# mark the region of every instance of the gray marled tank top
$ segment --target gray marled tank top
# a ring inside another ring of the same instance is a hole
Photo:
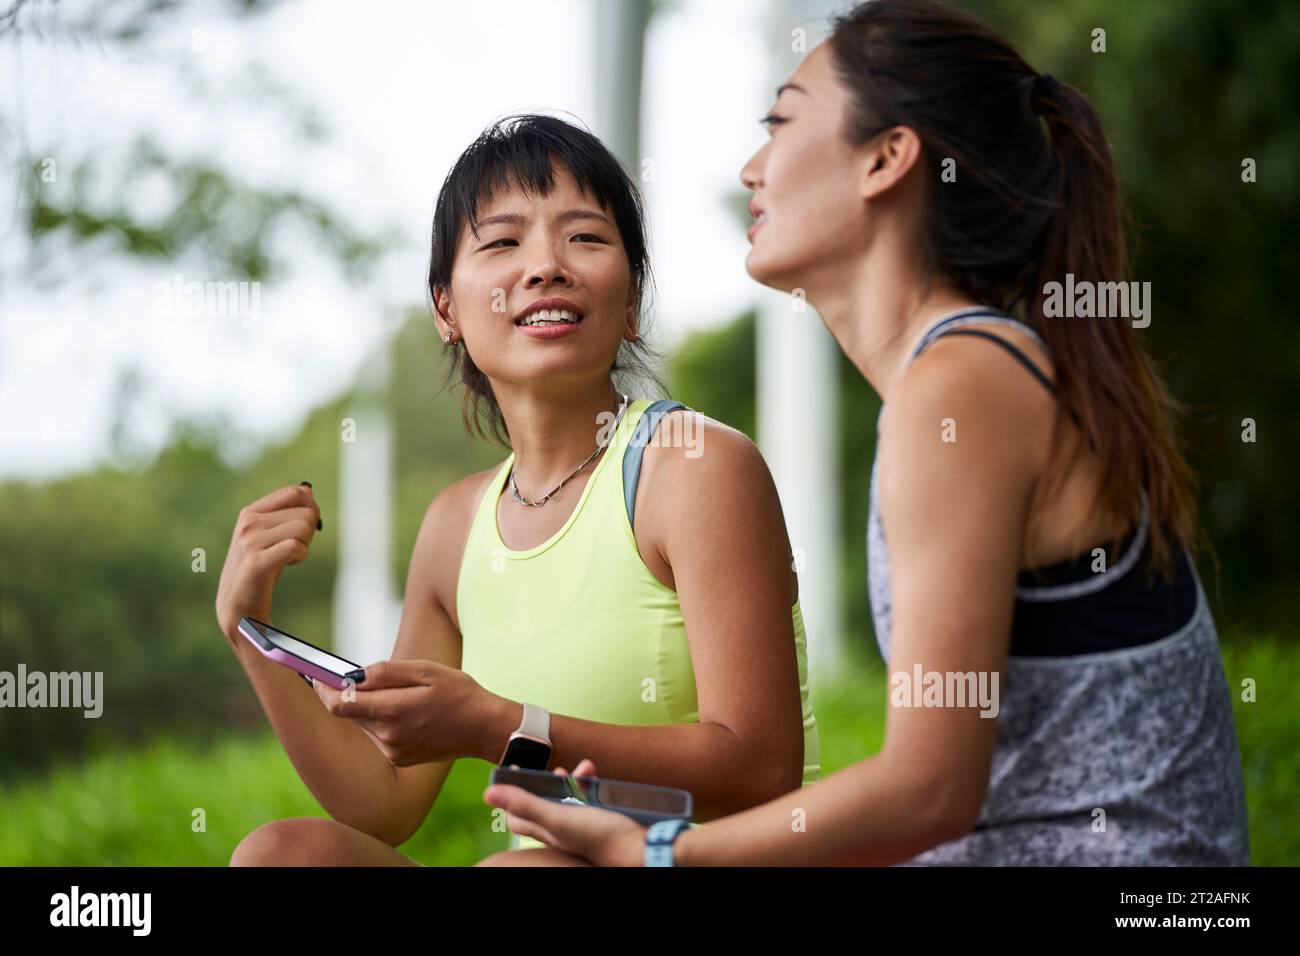
[[[1215,626],[1198,576],[1194,612],[1179,629],[1139,645],[1112,651],[1054,657],[1009,655],[1002,672],[995,749],[986,796],[974,830],[916,856],[903,865],[1249,865],[1244,789],[1237,739]],[[870,597],[879,650],[889,662],[891,609],[889,557],[878,502],[878,472],[881,466],[878,452],[871,471],[867,541]],[[1147,538],[1145,501],[1142,522],[1128,550],[1106,573],[1063,587],[1017,587],[1017,615],[1027,603],[1068,600],[1112,586],[1132,570]],[[1029,327],[1012,319],[965,311],[936,320],[909,355],[907,365],[943,331],[963,324],[1011,324],[1042,342]]]

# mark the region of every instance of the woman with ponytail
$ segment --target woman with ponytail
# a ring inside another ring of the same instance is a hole
[[[930,0],[873,0],[835,18],[830,38],[805,57],[764,119],[772,135],[740,173],[753,195],[748,272],[765,286],[804,292],[847,355],[883,399],[870,483],[869,595],[891,688],[882,750],[808,788],[692,830],[650,838],[678,864],[1245,865],[1248,857],[1241,763],[1214,624],[1191,556],[1198,542],[1190,475],[1175,440],[1173,404],[1143,349],[1131,315],[1063,316],[1048,301],[1061,286],[1103,292],[1128,279],[1119,184],[1100,120],[1082,92],[1032,68],[1006,41],[970,16]],[[636,864],[648,859],[646,831],[612,812],[548,804],[514,788],[492,787],[487,802],[508,809],[512,826],[593,863]]]

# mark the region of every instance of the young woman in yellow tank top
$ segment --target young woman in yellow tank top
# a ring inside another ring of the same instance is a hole
[[[396,848],[422,825],[456,757],[498,762],[511,749],[556,770],[593,757],[606,777],[685,788],[702,822],[756,805],[819,779],[818,735],[808,693],[805,637],[789,543],[775,486],[759,452],[744,434],[679,406],[674,410],[615,384],[629,370],[648,375],[640,312],[649,273],[640,199],[635,184],[595,136],[553,117],[519,115],[493,125],[461,156],[443,186],[435,213],[429,283],[440,335],[465,388],[467,426],[500,437],[512,451],[501,465],[451,484],[428,507],[412,556],[402,618],[391,660],[368,666],[352,701],[317,683],[318,704],[297,676],[247,651],[233,629],[242,614],[270,620],[270,590],[283,565],[303,559],[319,514],[308,489],[281,489],[242,512],[218,597],[218,617],[299,773],[332,817],[276,821],[255,829],[237,848],[231,863],[411,864]],[[553,862],[562,856],[525,837],[526,852],[500,856],[513,862]]]

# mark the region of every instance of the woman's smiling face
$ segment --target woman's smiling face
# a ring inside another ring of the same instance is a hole
[[[843,132],[849,109],[849,94],[835,75],[829,44],[823,42],[811,51],[778,92],[777,100],[766,120],[771,137],[742,168],[740,178],[745,187],[755,192],[749,209],[757,218],[749,233],[752,247],[746,261],[747,272],[756,280],[777,289],[792,292],[811,269],[829,267],[860,254],[866,237],[864,204],[859,200],[864,153],[850,145]]]
[[[466,224],[461,231],[453,267],[450,289],[440,289],[434,298],[440,314],[449,317],[475,364],[489,379],[520,382],[559,377],[577,379],[609,373],[622,339],[637,338],[637,292],[619,231],[609,212],[584,193],[568,169],[556,160],[554,186],[548,195],[527,194],[513,182],[498,189],[478,211],[477,236]],[[534,324],[543,316],[561,318],[577,322]],[[537,313],[536,304],[551,299],[555,310]]]

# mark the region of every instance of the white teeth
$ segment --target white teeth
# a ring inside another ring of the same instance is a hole
[[[569,310],[542,309],[532,313],[518,322],[519,325],[539,325],[563,323],[574,324],[578,322],[577,314]]]
[[[755,221],[756,224],[765,221],[766,215],[765,213],[760,213],[757,217]]]

